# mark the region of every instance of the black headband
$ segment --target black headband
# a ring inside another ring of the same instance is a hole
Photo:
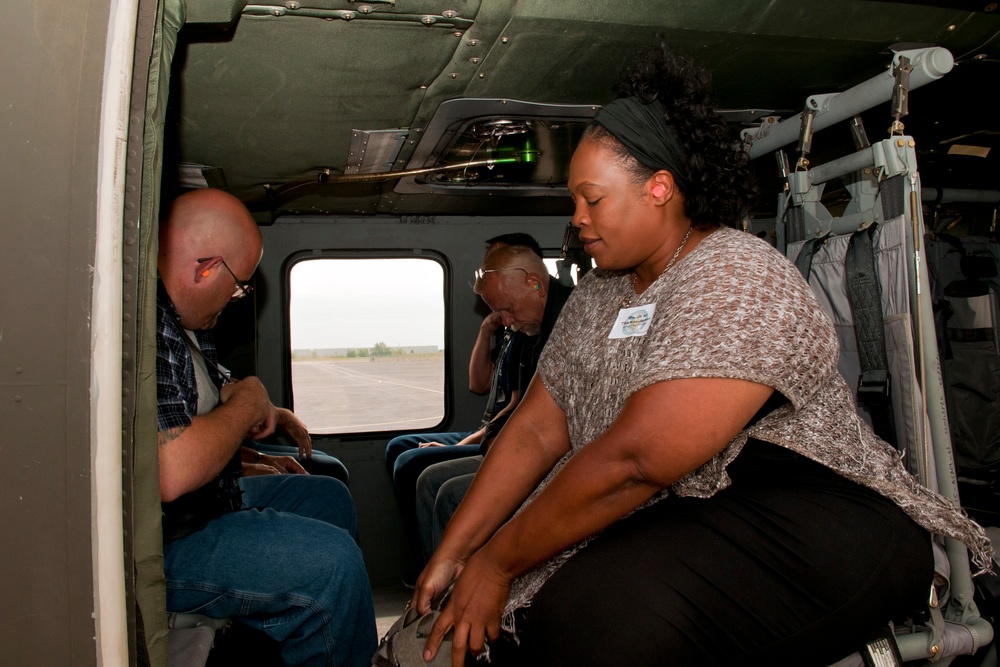
[[[659,101],[643,102],[639,97],[632,96],[616,99],[600,108],[595,115],[594,122],[602,126],[625,147],[632,156],[645,166],[657,170],[663,169],[671,173],[683,193],[688,190],[689,182],[685,170],[685,155],[672,128],[667,123],[663,107]]]

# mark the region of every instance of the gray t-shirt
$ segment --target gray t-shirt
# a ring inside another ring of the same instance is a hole
[[[984,568],[992,551],[983,531],[948,500],[922,487],[903,467],[897,450],[878,438],[858,415],[851,392],[837,369],[838,345],[834,328],[796,268],[770,245],[748,233],[720,227],[637,297],[627,274],[593,270],[580,283],[565,306],[539,362],[538,373],[549,393],[566,415],[571,450],[539,485],[526,504],[551,480],[573,453],[594,440],[614,422],[630,395],[653,383],[682,378],[706,377],[742,379],[771,386],[790,401],[745,430],[711,460],[657,494],[644,507],[670,494],[707,498],[730,485],[726,469],[750,437],[788,448],[890,498],[919,524],[931,532],[956,538],[970,547],[976,564]],[[504,621],[514,609],[527,605],[545,580],[584,542],[515,580]],[[620,317],[624,297],[630,296],[631,317]]]

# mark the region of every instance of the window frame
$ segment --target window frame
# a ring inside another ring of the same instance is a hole
[[[284,344],[281,352],[283,372],[282,387],[285,402],[294,412],[295,402],[292,378],[291,305],[291,272],[295,266],[305,261],[325,259],[353,260],[420,259],[432,261],[439,265],[442,271],[442,285],[444,341],[443,360],[443,414],[440,421],[435,424],[415,429],[400,429],[371,431],[323,432],[310,430],[310,435],[329,441],[343,442],[381,440],[407,433],[444,431],[453,420],[455,408],[453,377],[453,342],[451,333],[453,328],[452,288],[453,268],[446,256],[436,250],[405,248],[360,248],[356,249],[310,249],[294,252],[284,259],[281,272],[282,290],[282,337]]]

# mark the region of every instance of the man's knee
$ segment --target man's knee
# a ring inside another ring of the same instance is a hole
[[[406,451],[413,448],[415,445],[411,443],[411,436],[397,436],[389,441],[386,446],[385,455],[385,462],[388,472],[392,475],[396,461],[401,454]]]
[[[348,531],[353,539],[356,534],[357,520],[355,503],[347,487],[341,480],[331,477],[309,476],[313,480],[319,483],[329,514],[331,523]]]
[[[247,480],[251,485],[257,480],[266,485],[272,485],[272,493],[265,497],[258,493],[253,496],[263,501],[256,506],[270,507],[280,512],[289,512],[296,515],[325,522],[346,530],[353,537],[356,532],[356,508],[352,497],[344,482],[332,477],[305,475],[270,476],[252,477]]]
[[[451,478],[444,482],[440,487],[435,498],[435,513],[444,516],[450,517],[461,502],[466,494],[475,476],[474,473]]]

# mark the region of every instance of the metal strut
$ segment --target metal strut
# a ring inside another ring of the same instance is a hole
[[[891,102],[893,121],[890,130],[890,136],[903,135],[904,126],[900,119],[908,114],[908,101],[910,85],[910,74],[914,69],[908,57],[901,55],[893,68],[894,83]]]

